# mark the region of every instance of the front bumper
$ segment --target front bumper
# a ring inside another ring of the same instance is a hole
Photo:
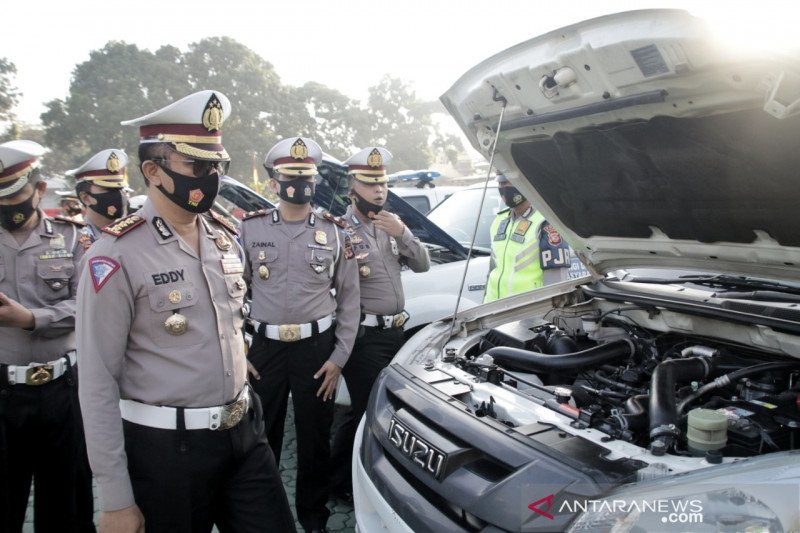
[[[387,531],[391,533],[413,533],[412,529],[401,519],[382,496],[376,486],[367,474],[361,459],[359,451],[363,437],[365,421],[363,417],[356,432],[352,464],[353,493],[356,519],[356,531],[366,533],[378,531]]]

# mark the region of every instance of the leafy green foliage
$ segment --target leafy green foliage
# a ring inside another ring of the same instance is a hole
[[[45,160],[50,173],[59,173],[79,165],[95,152],[107,148],[122,148],[130,155],[129,172],[132,187],[142,189],[142,182],[137,169],[138,131],[134,128],[120,126],[120,121],[144,115],[198,90],[213,89],[222,92],[231,100],[233,111],[223,126],[223,141],[232,158],[231,175],[249,183],[256,163],[261,179],[266,179],[261,164],[268,149],[279,139],[295,135],[304,135],[316,139],[327,153],[343,160],[358,149],[372,144],[385,146],[396,156],[391,170],[416,169],[428,167],[435,150],[443,150],[448,154],[461,149],[449,138],[438,133],[431,120],[431,113],[436,112],[438,103],[420,101],[410,86],[400,80],[386,76],[375,87],[371,87],[366,105],[322,84],[310,81],[301,87],[284,86],[271,63],[230,37],[212,37],[190,44],[185,53],[172,46],[164,46],[153,52],[122,42],[113,41],[90,53],[89,59],[74,68],[68,96],[47,102],[42,117],[45,144],[51,151]]]

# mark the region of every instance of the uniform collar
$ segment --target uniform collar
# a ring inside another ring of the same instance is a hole
[[[145,219],[147,226],[159,244],[164,244],[178,240],[178,235],[173,229],[164,217],[163,218],[154,205],[148,199],[137,213],[140,216]]]
[[[358,217],[352,204],[348,206],[345,214],[346,222],[356,227],[363,225],[368,225],[372,224],[372,220],[364,221]]]

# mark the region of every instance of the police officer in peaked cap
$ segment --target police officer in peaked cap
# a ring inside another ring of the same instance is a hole
[[[40,207],[47,185],[40,177],[38,166],[44,148],[32,141],[18,140],[0,144],[0,530],[22,531],[32,478],[35,484],[34,503],[34,520],[36,532],[94,531],[91,474],[87,460],[77,393],[75,321],[75,300],[79,276],[78,266],[83,250],[78,241],[80,228],[75,221],[60,217],[48,218]]]
[[[267,153],[265,165],[270,177],[269,186],[280,198],[278,208],[248,214],[241,225],[241,238],[245,253],[245,276],[250,283],[252,292],[251,317],[255,320],[256,332],[249,354],[250,360],[260,378],[254,381],[254,387],[262,399],[269,441],[278,456],[281,449],[289,392],[294,404],[298,463],[297,467],[296,508],[299,521],[306,531],[325,531],[328,515],[330,432],[333,415],[333,398],[337,380],[350,355],[359,322],[359,290],[356,266],[349,237],[342,232],[343,222],[311,208],[318,166],[323,152],[315,141],[302,137],[292,137],[279,142]]]
[[[235,227],[210,212],[229,159],[221,139],[221,127],[231,111],[228,99],[218,91],[204,90],[186,97],[158,111],[122,124],[138,126],[140,168],[147,184],[147,200],[141,210],[102,229],[104,235],[91,246],[79,290],[77,324],[82,402],[89,457],[99,490],[101,531],[210,532],[215,523],[222,532],[294,531],[294,519],[264,431],[260,402],[248,386],[243,330],[245,285]]]
[[[381,370],[388,365],[404,341],[403,325],[408,317],[404,310],[405,303],[400,271],[406,265],[414,272],[425,272],[431,267],[427,249],[412,233],[398,216],[384,209],[387,198],[387,177],[385,168],[392,160],[391,152],[382,147],[369,147],[355,153],[346,161],[350,182],[350,197],[352,201],[344,217],[358,267],[360,286],[361,324],[352,354],[343,372],[351,399],[351,409],[344,417],[333,438],[332,455],[334,468],[333,493],[348,502],[352,497],[351,462],[354,437],[359,422],[365,411],[372,386]]]
[[[83,222],[83,217],[84,209],[78,197],[77,193],[73,190],[56,190],[55,192],[59,197],[59,203],[61,210],[61,216],[65,218],[69,218],[78,222]]]
[[[128,199],[125,191],[124,170],[128,162],[128,158],[124,151],[117,149],[107,149],[99,152],[94,155],[80,167],[67,171],[65,175],[74,177],[76,181],[76,193],[81,202],[86,208],[85,214],[83,218],[86,225],[82,230],[81,243],[86,248],[99,238],[101,229],[126,215],[128,208]]]

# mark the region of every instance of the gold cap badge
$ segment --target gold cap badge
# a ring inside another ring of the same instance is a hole
[[[121,163],[118,157],[115,152],[112,152],[106,162],[106,167],[108,171],[114,174],[118,173],[121,169]]]
[[[300,160],[308,158],[308,149],[302,138],[298,138],[294,143],[290,149],[290,155],[292,158]]]
[[[381,154],[379,150],[376,148],[372,150],[372,151],[367,158],[367,164],[371,167],[375,168],[383,166],[383,159]]]
[[[202,117],[203,126],[211,132],[219,130],[222,126],[224,118],[224,115],[221,102],[213,92],[204,110]]]

